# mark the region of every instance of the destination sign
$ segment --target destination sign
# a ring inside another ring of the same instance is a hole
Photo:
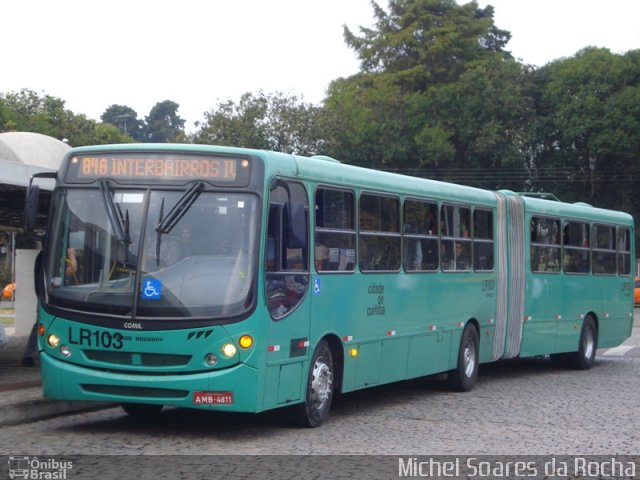
[[[69,182],[77,182],[86,183],[102,178],[109,178],[117,180],[140,182],[154,181],[179,181],[199,179],[216,183],[243,185],[248,185],[249,181],[250,162],[247,158],[215,156],[207,156],[180,154],[139,154],[103,153],[102,154],[73,156],[70,160],[65,178]]]

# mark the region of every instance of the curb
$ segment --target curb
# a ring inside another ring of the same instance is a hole
[[[18,403],[4,404],[0,410],[0,427],[11,426],[48,419],[54,417],[98,410],[115,407],[115,404],[77,401],[63,401],[47,400],[41,397],[41,393],[39,388],[32,388],[23,391],[23,396],[26,395],[33,398],[24,399]]]

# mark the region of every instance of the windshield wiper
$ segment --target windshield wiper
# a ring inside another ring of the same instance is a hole
[[[104,202],[106,206],[107,213],[110,223],[116,234],[118,240],[127,245],[131,243],[131,240],[129,234],[129,222],[128,209],[127,212],[126,219],[122,217],[122,213],[113,200],[107,181],[101,180],[99,183]]]
[[[157,232],[156,251],[156,262],[159,266],[161,235],[170,233],[171,231],[194,203],[206,185],[202,182],[195,182],[182,196],[163,219],[164,201],[164,197],[162,200],[158,221],[155,231]]]

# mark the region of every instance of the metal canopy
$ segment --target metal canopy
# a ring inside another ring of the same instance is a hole
[[[52,137],[32,132],[8,132],[0,134],[0,230],[11,231],[18,231],[23,229],[23,211],[26,188],[32,175],[37,172],[48,171],[56,171],[59,167],[65,153],[70,147],[65,143]],[[40,206],[42,212],[46,212],[48,207],[48,195],[44,194]],[[52,190],[53,181],[39,182],[41,189]]]

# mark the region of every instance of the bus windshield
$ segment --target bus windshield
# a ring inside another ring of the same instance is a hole
[[[185,201],[185,191],[144,190],[113,188],[102,184],[100,189],[61,189],[56,192],[51,247],[46,269],[48,298],[51,305],[86,312],[122,316],[142,318],[220,318],[240,315],[250,307],[255,263],[254,256],[257,207],[256,197],[252,194],[205,192],[200,188]]]

